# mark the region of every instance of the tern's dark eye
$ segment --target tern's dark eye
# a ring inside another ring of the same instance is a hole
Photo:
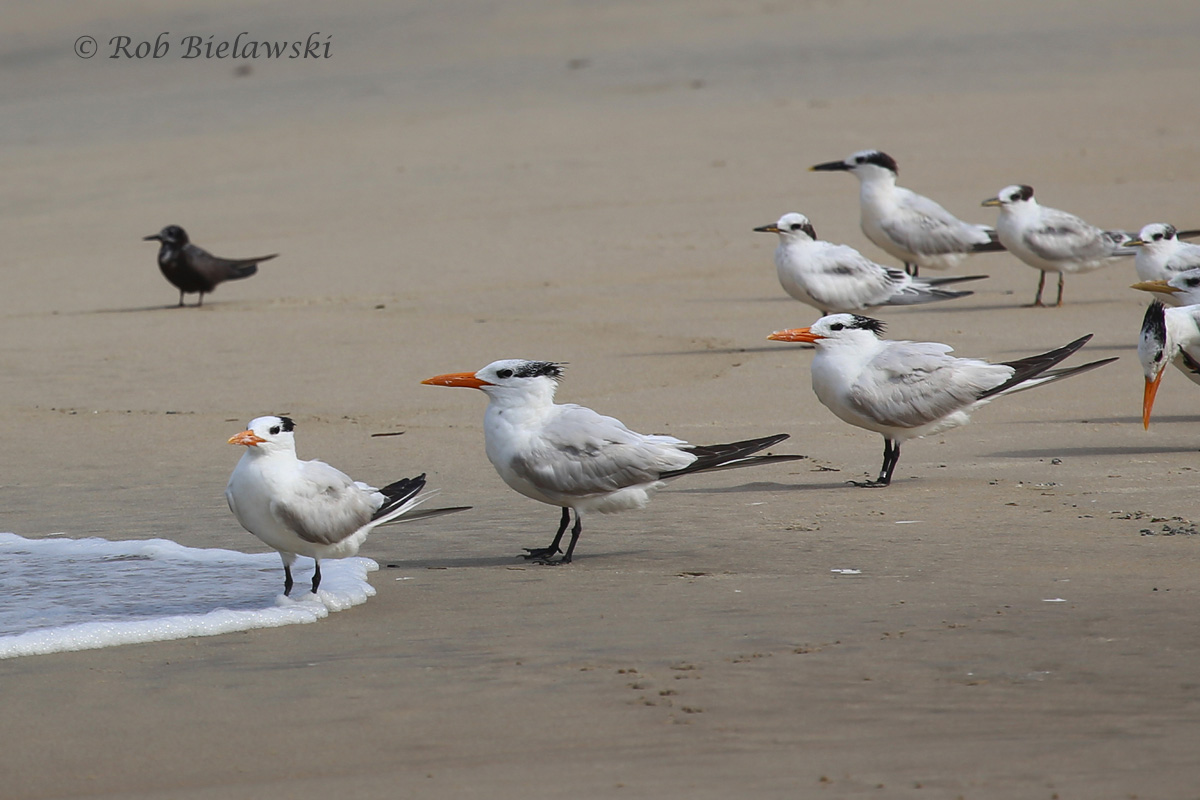
[[[802,230],[803,225],[798,223],[794,223],[790,226],[790,230],[795,231]]]
[[[509,369],[502,369],[497,372],[497,377],[503,379],[509,378],[513,376],[513,370]]]
[[[1157,241],[1164,239],[1163,234],[1159,233],[1152,235],[1152,240]]]
[[[279,426],[272,426],[269,430],[270,435],[278,435],[281,430]]]
[[[1200,278],[1194,277],[1185,279],[1185,284],[1190,288],[1194,288],[1200,285]]]
[[[829,327],[833,331],[840,331],[844,329],[844,324],[840,323],[834,323]]]

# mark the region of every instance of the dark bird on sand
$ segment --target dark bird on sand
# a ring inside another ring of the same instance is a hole
[[[205,250],[191,243],[185,230],[178,225],[169,225],[156,234],[147,236],[142,240],[162,242],[157,258],[160,269],[169,282],[180,290],[179,307],[184,306],[184,295],[188,293],[199,293],[198,307],[202,305],[204,294],[212,292],[217,285],[225,281],[246,278],[256,273],[260,262],[275,258],[278,254],[246,259],[225,259],[214,256]]]

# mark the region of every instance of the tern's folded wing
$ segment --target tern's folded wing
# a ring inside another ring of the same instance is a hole
[[[561,405],[555,419],[544,426],[533,444],[513,458],[510,467],[521,477],[541,490],[570,495],[587,495],[608,493],[629,486],[654,482],[664,472],[685,467],[696,458],[680,448],[682,441],[668,436],[648,436],[633,432],[616,419],[602,415],[581,406]]]
[[[933,200],[914,193],[910,193],[904,197],[895,217],[881,221],[880,226],[889,237],[911,252],[926,255],[935,255],[965,252],[975,245],[988,243],[989,237],[984,226],[975,226],[958,219]]]
[[[1113,254],[1116,243],[1100,229],[1071,214],[1045,208],[1041,224],[1027,230],[1022,238],[1027,248],[1040,258],[1050,261],[1083,261],[1102,258]]]
[[[303,540],[315,544],[336,544],[352,534],[369,521],[377,504],[373,499],[373,492],[368,491],[339,470],[321,461],[308,461],[301,464],[301,478],[288,492],[271,502],[271,514]]]
[[[932,423],[975,402],[981,393],[1001,383],[1012,374],[1013,368],[973,359],[961,359],[950,356],[951,348],[942,343],[895,342],[869,362],[851,388],[848,401],[856,412],[881,424],[902,428],[915,428]]]

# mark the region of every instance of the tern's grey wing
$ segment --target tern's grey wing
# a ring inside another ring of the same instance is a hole
[[[896,216],[881,221],[880,226],[885,233],[909,252],[926,255],[937,255],[968,252],[973,245],[986,244],[989,240],[986,227],[972,225],[957,218],[933,200],[914,193],[909,192],[902,196]]]
[[[1102,230],[1071,214],[1053,209],[1043,209],[1043,214],[1039,225],[1030,228],[1023,234],[1023,242],[1036,256],[1048,261],[1084,261],[1098,259],[1112,255],[1117,243]]]
[[[960,359],[949,355],[952,349],[942,343],[895,342],[869,362],[850,389],[849,402],[856,412],[881,424],[902,428],[914,428],[934,422],[975,402],[982,392],[1001,383],[1012,374],[1012,368],[973,359]]]
[[[825,249],[812,259],[804,278],[805,288],[813,299],[824,309],[859,309],[887,302],[903,283],[906,276],[901,271],[889,269],[872,261],[850,246],[836,245]]]
[[[274,516],[303,540],[315,544],[336,544],[352,534],[370,521],[374,510],[379,504],[372,499],[373,493],[337,469],[321,461],[301,462],[301,478],[284,497],[272,501],[270,509]]]
[[[678,448],[679,440],[663,436],[646,436],[630,430],[619,421],[580,406],[564,404],[559,406],[556,418],[544,427],[535,445],[514,458],[510,466],[521,477],[542,491],[571,495],[603,494],[629,486],[656,481],[662,472],[683,468],[696,458]]]
[[[1178,273],[1193,269],[1200,267],[1200,247],[1195,246],[1179,247],[1165,262],[1164,267],[1169,273]]]
[[[258,258],[244,259],[226,259],[214,256],[202,248],[190,243],[183,248],[183,255],[188,265],[213,287],[226,280],[248,277],[256,272],[258,263],[275,257],[274,254]]]

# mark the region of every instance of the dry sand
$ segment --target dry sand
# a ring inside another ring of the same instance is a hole
[[[373,535],[362,552],[383,564],[372,602],[311,626],[2,662],[0,748],[5,798],[782,797],[1175,798],[1200,796],[1196,536],[1142,536],[1152,517],[1192,516],[1199,436],[1192,384],[1169,373],[1149,433],[1139,423],[1142,380],[1133,349],[1145,299],[1130,290],[1132,263],[1068,280],[1065,309],[1029,309],[1037,274],[1004,254],[977,258],[968,270],[992,275],[965,301],[883,313],[893,337],[951,342],[960,353],[1007,360],[1095,332],[1085,356],[1122,356],[1115,366],[985,408],[970,427],[907,445],[891,489],[866,492],[844,483],[879,469],[881,439],[838,422],[811,394],[806,350],[764,341],[773,329],[811,323],[814,313],[782,295],[770,259],[775,240],[750,231],[790,210],[808,213],[821,235],[883,258],[858,232],[856,181],[806,168],[875,145],[899,159],[903,183],[982,223],[995,218],[977,203],[1010,182],[1032,183],[1043,201],[1112,228],[1162,221],[1198,227],[1200,8],[1194,2],[841,2],[387,3],[134,3],[10,3],[0,53],[3,279],[0,301],[0,531],[172,539],[186,545],[262,550],[228,514],[221,492],[238,453],[223,442],[253,415],[289,411],[298,421],[300,450],[374,482],[427,471],[442,500],[475,511]],[[420,378],[518,356],[571,362],[560,394],[648,430],[705,442],[785,431],[808,462],[674,483],[645,512],[589,519],[572,567],[529,567],[514,554],[549,540],[559,513],[508,491],[483,457],[481,395],[418,385]],[[178,309],[143,237],[172,222],[222,256],[281,252],[252,279],[221,286],[202,309]],[[329,60],[108,60],[110,37],[155,35],[288,39],[332,34]],[[97,58],[77,59],[71,44],[86,33],[101,41]]]

